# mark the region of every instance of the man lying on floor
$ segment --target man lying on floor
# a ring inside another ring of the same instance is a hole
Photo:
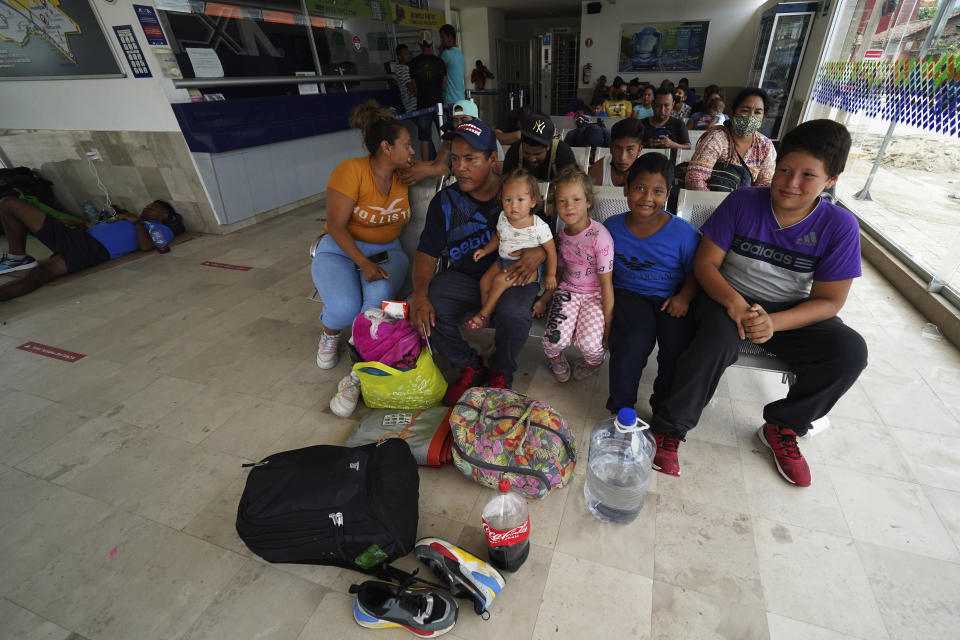
[[[84,223],[59,220],[31,204],[15,197],[10,196],[0,199],[0,219],[8,240],[8,248],[0,260],[0,275],[22,270],[31,270],[25,277],[0,286],[0,302],[27,294],[54,279],[136,251],[148,251],[155,248],[143,220],[155,221],[168,242],[177,234],[185,231],[182,218],[169,203],[157,200],[144,207],[139,217],[127,212],[118,213],[116,221],[100,223],[86,230]],[[48,260],[40,264],[26,252],[26,235],[32,234],[55,254]]]

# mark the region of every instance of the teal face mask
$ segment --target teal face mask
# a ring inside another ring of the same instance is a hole
[[[760,129],[764,119],[760,116],[740,114],[735,114],[731,119],[731,126],[734,134],[740,137],[748,137]]]

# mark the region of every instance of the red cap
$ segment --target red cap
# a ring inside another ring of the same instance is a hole
[[[511,481],[507,478],[502,478],[499,482],[498,488],[502,492],[509,492],[511,489]]]

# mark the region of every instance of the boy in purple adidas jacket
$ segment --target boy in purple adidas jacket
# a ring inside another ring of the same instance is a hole
[[[747,339],[790,363],[798,375],[786,398],[765,405],[759,440],[772,451],[778,472],[796,486],[810,486],[810,472],[795,439],[809,431],[812,421],[825,416],[866,367],[867,351],[864,339],[836,316],[847,298],[853,279],[861,275],[858,224],[853,214],[819,197],[821,193],[835,184],[844,167],[851,140],[846,127],[830,120],[814,120],[799,125],[783,138],[771,187],[742,188],[730,194],[701,229],[703,236],[694,259],[694,272],[703,290],[694,301],[695,339],[678,361],[670,394],[657,408],[652,425],[658,447],[653,467],[664,473],[680,475],[677,448],[689,430],[695,427],[724,370],[737,360],[740,340]]]

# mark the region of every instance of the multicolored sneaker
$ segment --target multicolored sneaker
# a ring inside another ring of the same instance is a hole
[[[345,418],[350,416],[356,408],[361,393],[360,380],[355,372],[353,370],[338,383],[338,391],[330,401],[329,405],[331,410],[335,415]]]
[[[665,474],[680,477],[680,469],[678,457],[678,448],[681,440],[675,437],[657,433],[653,433],[657,448],[652,465],[653,469]]]
[[[420,637],[435,637],[450,631],[457,621],[458,607],[453,597],[439,589],[425,588],[404,588],[390,583],[374,581],[366,581],[359,585],[353,584],[348,591],[357,595],[354,607],[354,616],[357,623],[363,627],[372,629],[403,628]]]
[[[329,334],[325,331],[321,331],[321,335],[319,339],[317,355],[317,366],[322,369],[330,369],[335,367],[338,361],[338,349],[339,334]]]
[[[443,400],[445,405],[451,406],[457,403],[465,391],[469,388],[477,386],[484,386],[487,381],[489,373],[482,360],[478,368],[467,367],[462,370],[455,380],[448,388]]]
[[[809,467],[798,446],[796,433],[790,429],[767,423],[758,430],[758,436],[761,442],[773,452],[775,463],[780,474],[789,482],[803,488],[811,485],[811,475]]]
[[[417,541],[415,547],[415,555],[432,570],[436,576],[444,580],[455,597],[473,600],[475,612],[480,615],[490,606],[505,584],[503,577],[496,568],[446,540],[438,538],[426,537]]]
[[[0,273],[9,273],[17,271],[31,269],[37,266],[38,262],[30,255],[25,255],[21,258],[13,259],[7,253],[3,253],[2,258],[0,258]]]

